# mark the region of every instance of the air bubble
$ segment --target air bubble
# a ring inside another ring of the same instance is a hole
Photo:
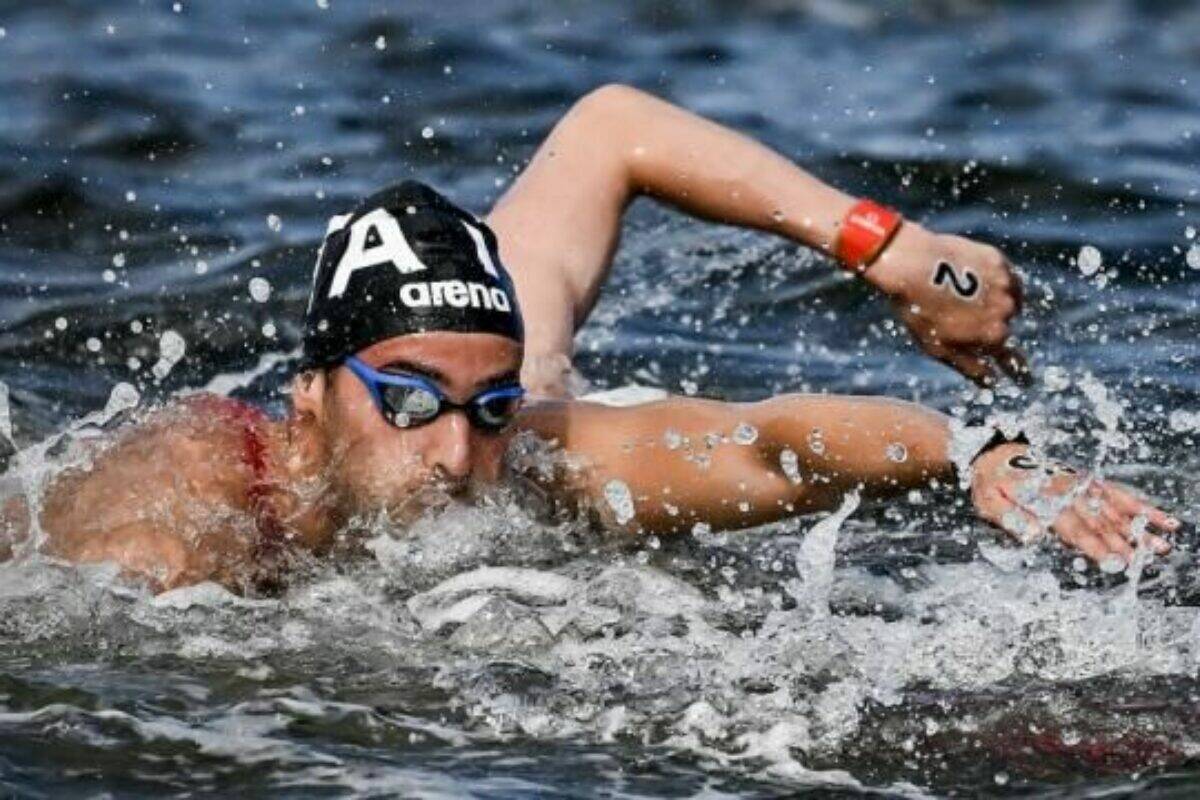
[[[1097,273],[1102,266],[1103,261],[1101,252],[1096,247],[1089,245],[1085,245],[1080,250],[1077,259],[1078,266],[1083,275],[1089,277]]]
[[[886,449],[886,456],[888,460],[897,463],[902,463],[906,461],[908,457],[908,452],[906,446],[901,443],[896,442],[888,445]]]
[[[422,129],[421,134],[422,138],[427,140],[433,138],[434,134],[434,130],[431,126],[426,126]]]
[[[1188,250],[1185,257],[1187,265],[1190,269],[1196,270],[1200,270],[1200,245],[1193,244]]]
[[[282,227],[282,218],[274,213],[267,215],[266,222],[270,230],[277,233],[281,231]]]
[[[376,50],[382,51],[386,49],[387,45],[385,36],[379,35],[375,41],[374,45]]]
[[[117,252],[112,257],[112,265],[117,268],[123,268],[126,264],[126,255],[122,252]]]

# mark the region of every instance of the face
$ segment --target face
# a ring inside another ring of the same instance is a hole
[[[297,388],[297,409],[312,411],[329,457],[329,474],[350,513],[368,513],[383,509],[398,521],[408,521],[427,508],[468,492],[474,484],[494,482],[500,477],[502,458],[508,440],[507,431],[486,431],[472,425],[463,410],[448,410],[420,427],[400,428],[387,421],[365,384],[344,365],[327,371],[319,391]],[[505,338],[489,334],[428,333],[398,337],[380,342],[356,354],[361,361],[375,370],[421,376],[437,386],[452,403],[465,403],[486,389],[518,382],[521,363],[521,345]]]

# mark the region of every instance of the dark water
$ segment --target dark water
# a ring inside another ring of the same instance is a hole
[[[982,238],[1006,249],[1028,279],[1027,312],[1018,331],[1043,378],[1032,393],[995,399],[1054,432],[1063,455],[1136,483],[1193,522],[1197,513],[1200,255],[1188,226],[1199,226],[1200,6],[1187,2],[996,3],[987,0],[531,3],[190,2],[0,2],[0,362],[16,443],[24,448],[103,406],[121,381],[153,400],[221,376],[250,375],[241,393],[279,408],[317,239],[328,217],[378,185],[415,174],[483,213],[572,100],[605,81],[631,82],[757,136],[838,186],[889,201],[929,226]],[[1162,796],[1192,796],[1199,784],[1200,637],[1186,557],[1140,588],[1073,572],[1067,558],[1000,547],[965,515],[911,502],[860,510],[843,526],[828,604],[792,585],[811,519],[759,534],[626,553],[567,544],[506,508],[447,517],[408,544],[379,539],[380,562],[323,568],[281,600],[243,601],[200,594],[164,603],[119,588],[105,573],[23,564],[0,570],[0,790],[20,796],[215,794],[487,796],[774,796],[785,792],[1119,796],[1152,786]],[[800,248],[758,235],[706,227],[639,204],[608,293],[579,340],[581,371],[599,387],[634,382],[739,399],[798,389],[894,394],[949,408],[973,401],[962,382],[890,331],[886,307]],[[451,635],[424,630],[410,598],[496,562],[520,566],[541,596],[514,594],[512,575],[491,587],[495,629],[464,624]],[[1085,277],[1075,262],[1084,245],[1102,253],[1101,272]],[[160,360],[163,334],[173,331],[185,345],[178,364]],[[270,283],[265,303],[250,296],[252,278]],[[660,598],[697,593],[682,613]]]

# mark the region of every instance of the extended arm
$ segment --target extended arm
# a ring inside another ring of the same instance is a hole
[[[560,479],[610,524],[631,531],[659,533],[686,531],[699,522],[718,530],[748,527],[835,506],[845,492],[857,489],[869,495],[885,495],[953,480],[948,419],[939,413],[911,403],[880,398],[790,394],[750,405],[680,398],[629,408],[611,408],[582,402],[549,404],[532,408],[524,423],[543,438],[556,440],[575,463]],[[1109,555],[1129,560],[1139,539],[1156,551],[1165,551],[1167,543],[1148,531],[1172,532],[1178,524],[1125,489],[1054,464],[1035,460],[1025,445],[1011,444],[989,450],[975,461],[971,497],[980,516],[1025,541],[1049,531],[1098,562]]]
[[[500,239],[503,258],[513,272],[527,321],[526,384],[537,393],[561,394],[561,371],[569,364],[573,335],[590,312],[606,276],[618,241],[623,211],[634,198],[647,194],[701,218],[773,232],[828,253],[834,248],[839,222],[856,199],[827,185],[758,142],[642,92],[623,86],[606,86],[586,96],[559,122],[515,184],[500,200],[488,219]],[[901,316],[926,350],[979,381],[993,374],[983,356],[1002,357],[1002,365],[1011,366],[1016,355],[1003,346],[1020,291],[1003,256],[993,248],[952,236],[938,236],[909,221],[864,276],[893,299]],[[942,262],[952,265],[955,280],[936,278]],[[955,287],[971,289],[965,297]]]

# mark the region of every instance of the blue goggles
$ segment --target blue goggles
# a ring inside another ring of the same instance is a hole
[[[504,428],[514,419],[520,407],[525,390],[518,384],[509,384],[486,389],[462,404],[451,402],[434,382],[417,375],[382,372],[372,368],[354,356],[349,356],[344,363],[368,389],[377,407],[387,420],[397,427],[408,429],[428,424],[447,411],[456,410],[463,412],[472,426],[484,431],[495,432]]]

